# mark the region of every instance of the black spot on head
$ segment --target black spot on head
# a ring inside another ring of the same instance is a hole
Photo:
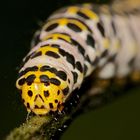
[[[31,59],[33,59],[34,58],[42,55],[42,53],[43,52],[39,51],[37,52],[32,55],[31,54]]]
[[[58,101],[59,100],[55,99],[55,103],[58,103]]]
[[[56,23],[53,23],[55,24],[52,24],[45,29],[45,31],[49,31],[48,32],[56,28],[58,28],[56,27],[60,24]]]
[[[27,104],[27,108],[30,108],[30,104],[28,102]]]
[[[69,23],[67,24],[68,28],[69,28],[74,31],[77,32],[81,32],[83,30],[75,24],[73,23]]]
[[[43,104],[40,108],[40,109],[44,109],[45,107]]]
[[[77,82],[78,74],[76,72],[72,72],[74,81],[75,84]]]
[[[97,28],[98,28],[103,37],[105,37],[105,33],[104,28],[100,22],[97,23]]]
[[[79,11],[78,10],[77,15],[79,15],[81,17],[85,19],[89,19],[89,17],[85,14]]]
[[[28,90],[28,96],[31,97],[32,97],[33,93],[31,90]]]
[[[53,108],[53,104],[51,103],[49,103],[50,108],[52,109]]]
[[[26,79],[27,84],[29,84],[29,85],[33,83],[36,77],[34,74],[30,74],[32,75],[29,75]]]
[[[35,109],[39,109],[39,106],[37,105],[35,105]]]
[[[18,82],[18,83],[21,87],[25,82],[25,78],[21,78]]]
[[[40,75],[40,81],[43,83],[47,83],[49,81],[49,77],[46,75]]]
[[[60,90],[58,90],[57,93],[58,96],[60,94]]]
[[[56,75],[60,78],[65,81],[67,80],[67,74],[63,71],[57,71]]]
[[[54,78],[50,78],[50,83],[55,84],[53,85],[58,85],[58,87],[61,83],[58,79]]]
[[[78,60],[75,65],[76,68],[82,73],[83,72],[83,68],[80,62]]]
[[[63,90],[63,94],[66,96],[67,95],[69,91],[69,87],[68,86],[64,89]]]
[[[52,51],[47,51],[45,54],[48,56],[55,58],[60,58],[60,56],[56,53]]]
[[[88,33],[86,43],[92,47],[95,48],[95,42],[94,38],[90,35]]]
[[[44,95],[45,97],[49,97],[49,95],[50,95],[48,90],[46,91],[44,91]]]

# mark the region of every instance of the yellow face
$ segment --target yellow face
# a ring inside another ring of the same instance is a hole
[[[59,89],[59,87],[53,84],[45,83],[32,83],[31,85],[27,85],[27,83],[25,83],[22,87],[22,99],[24,100],[24,104],[27,108],[28,112],[32,112],[31,111],[38,115],[42,115],[46,114],[51,111],[55,111],[57,110],[59,105],[61,105],[63,100],[64,96],[61,89]]]

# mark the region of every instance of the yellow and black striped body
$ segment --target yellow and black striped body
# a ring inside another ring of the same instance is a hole
[[[46,114],[51,111],[57,111],[62,109],[62,105],[73,91],[81,86],[84,80],[84,78],[88,76],[98,68],[100,69],[97,77],[104,79],[109,79],[115,77],[119,77],[123,78],[129,74],[133,71],[140,71],[140,37],[138,34],[137,29],[140,29],[140,12],[135,13],[123,14],[112,12],[110,7],[100,7],[95,5],[89,4],[84,4],[82,5],[72,6],[61,9],[50,16],[42,28],[38,31],[36,33],[33,41],[31,50],[28,54],[23,61],[23,66],[19,73],[19,77],[16,84],[18,89],[22,90],[22,98],[26,107],[29,112],[31,111],[37,114],[41,115]]]

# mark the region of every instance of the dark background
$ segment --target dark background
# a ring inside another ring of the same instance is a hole
[[[19,94],[15,87],[15,83],[18,71],[18,68],[22,59],[26,54],[29,51],[31,38],[35,30],[39,28],[39,23],[44,20],[54,11],[60,7],[74,3],[75,3],[75,0],[68,1],[64,0],[37,0],[39,1],[31,0],[11,0],[7,1],[1,1],[0,4],[0,67],[0,139],[2,139],[14,128],[19,126],[26,118],[26,110],[21,102]],[[73,139],[74,140],[78,139],[83,140],[88,138],[89,139],[100,140],[104,139],[111,140],[123,140],[125,139],[130,140],[135,139],[140,139],[140,132],[139,134],[140,126],[140,108],[140,88],[130,90],[128,94],[115,102],[93,112],[90,112],[79,117],[74,121],[68,130],[67,130],[62,139],[67,140]],[[100,0],[101,3],[105,1]],[[85,0],[80,0],[83,2]]]

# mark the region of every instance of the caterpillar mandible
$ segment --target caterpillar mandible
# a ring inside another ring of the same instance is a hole
[[[139,72],[140,68],[140,37],[138,31],[140,31],[140,11],[138,8],[134,12],[133,10],[128,13],[122,12],[118,12],[113,11],[111,6],[100,6],[92,4],[81,4],[60,9],[50,16],[41,29],[35,33],[35,36],[32,42],[32,47],[30,51],[27,55],[23,60],[23,65],[19,72],[19,76],[16,83],[17,88],[22,91],[21,95],[28,112],[33,112],[38,115],[44,115],[52,111],[59,111],[63,110],[63,104],[69,97],[75,89],[79,89],[81,85],[86,77],[91,75],[97,68],[101,70],[98,74],[98,77],[104,79],[109,79],[115,77],[125,77],[129,74],[133,72]]]

